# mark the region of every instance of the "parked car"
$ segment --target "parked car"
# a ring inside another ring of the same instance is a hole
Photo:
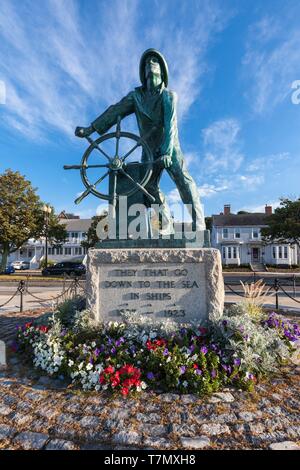
[[[30,263],[27,261],[15,261],[10,265],[16,270],[26,270],[30,268]]]
[[[80,276],[85,274],[86,272],[85,266],[81,263],[67,262],[61,262],[43,269],[42,271],[42,275],[44,276],[55,275],[61,275],[66,274],[72,276]]]
[[[8,266],[7,266],[3,272],[0,272],[0,274],[13,274],[15,271],[14,267],[10,265]]]

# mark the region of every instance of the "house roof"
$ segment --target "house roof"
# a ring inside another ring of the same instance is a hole
[[[67,231],[72,231],[77,232],[75,231],[82,232],[87,232],[90,227],[92,223],[92,219],[61,219],[60,218],[59,223],[65,225]]]
[[[213,220],[212,222],[213,226],[219,226],[223,227],[226,226],[260,226],[267,225],[266,220],[268,216],[264,213],[250,213],[248,214],[239,214],[217,215],[213,215]]]

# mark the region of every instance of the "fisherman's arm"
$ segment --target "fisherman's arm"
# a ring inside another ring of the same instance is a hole
[[[164,136],[163,141],[160,147],[160,154],[162,157],[164,164],[166,168],[172,166],[172,157],[174,145],[174,140],[177,130],[176,105],[177,100],[177,96],[175,92],[170,92],[165,94],[163,103],[164,115]]]
[[[77,127],[75,131],[75,135],[79,137],[85,137],[91,134],[96,131],[100,134],[102,134],[109,130],[111,127],[117,123],[118,116],[123,118],[134,112],[134,103],[133,92],[131,92],[119,102],[111,106],[87,127]]]

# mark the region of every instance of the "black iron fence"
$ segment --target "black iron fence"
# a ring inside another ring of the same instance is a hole
[[[22,280],[19,281],[15,291],[11,297],[6,301],[2,304],[0,304],[0,308],[4,307],[11,303],[15,298],[19,297],[19,311],[23,313],[24,304],[24,300],[27,295],[32,298],[38,303],[42,305],[48,304],[52,305],[56,305],[61,301],[74,298],[80,295],[85,295],[85,281],[76,277],[70,281],[68,285],[64,282],[61,291],[58,295],[47,298],[43,298],[39,297],[31,292],[30,287],[28,281]]]
[[[241,282],[249,285],[261,280],[266,288],[262,294],[266,294],[266,297],[273,294],[275,298],[276,309],[279,309],[279,300],[280,294],[285,296],[295,302],[295,308],[298,303],[300,306],[300,277],[295,275],[288,277],[264,277],[258,276],[255,272],[253,274]],[[228,281],[224,280],[225,292],[228,291],[238,296],[242,297],[247,298],[247,294],[244,290],[239,279]],[[241,286],[241,290],[237,290],[237,286]],[[291,292],[287,292],[288,288]]]

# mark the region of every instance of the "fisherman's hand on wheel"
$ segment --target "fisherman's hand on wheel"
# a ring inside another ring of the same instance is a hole
[[[75,131],[75,135],[78,137],[79,137],[83,138],[88,136],[93,132],[93,128],[90,126],[88,127],[76,127]]]
[[[163,155],[162,154],[161,159],[165,168],[169,168],[172,164],[172,159],[171,155]]]

